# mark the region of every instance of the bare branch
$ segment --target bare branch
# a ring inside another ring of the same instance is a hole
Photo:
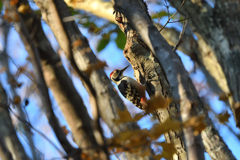
[[[186,0],[183,0],[182,4],[181,5],[175,13],[170,17],[168,19],[164,26],[158,31],[161,32],[169,22],[171,19],[172,18],[180,11],[184,4]]]
[[[8,38],[8,34],[10,27],[10,25],[5,21],[3,22],[4,32],[4,49],[1,55],[2,56],[1,61],[2,64],[5,69],[5,70],[7,77],[8,82],[10,82],[13,77],[14,77],[11,73],[9,67],[9,60],[10,56],[7,53]],[[32,154],[34,160],[37,160],[37,157],[34,144],[31,133],[29,132],[25,132],[27,133],[24,133],[30,146]],[[26,116],[22,108],[21,103],[19,103],[15,105],[20,115],[23,119],[26,119]],[[12,96],[13,97],[17,96],[17,93],[14,86],[16,84],[10,83],[11,90]],[[30,76],[29,79],[31,79],[32,80]],[[28,74],[24,74],[27,75],[28,77]],[[31,129],[29,128],[28,128],[29,130]],[[13,61],[12,58],[11,60]],[[14,64],[16,65],[15,62]],[[28,127],[27,125],[26,127]]]
[[[31,59],[34,71],[38,89],[40,93],[41,96],[43,109],[49,122],[49,123],[53,129],[59,141],[62,145],[64,147],[66,147],[66,150],[72,149],[72,147],[66,138],[61,128],[58,123],[58,121],[52,109],[51,103],[48,92],[47,86],[46,86],[41,67],[40,62],[39,54],[37,49],[30,38],[27,30],[26,29],[24,24],[20,16],[17,12],[15,6],[11,6],[9,0],[5,0],[5,5],[9,12],[8,11],[8,16],[13,20],[15,28],[18,31],[21,38],[24,44],[26,49],[28,52]]]
[[[11,152],[12,156],[13,159],[24,160],[29,160],[29,159],[23,147],[18,138],[15,130],[13,126],[12,121],[9,114],[7,104],[7,96],[5,91],[0,81],[0,132],[1,138],[9,151]]]

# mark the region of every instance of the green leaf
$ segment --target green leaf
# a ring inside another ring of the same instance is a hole
[[[110,41],[110,35],[104,35],[102,39],[100,41],[98,45],[97,50],[99,52],[103,50],[108,44]]]
[[[0,1],[0,13],[2,11],[3,3],[4,2]]]
[[[78,14],[80,13],[74,9],[75,8],[69,7],[68,7],[72,16]]]
[[[160,18],[164,16],[168,16],[168,14],[166,11],[162,11],[158,13],[157,13],[153,15],[152,14],[152,19],[156,18]],[[170,17],[171,15],[172,14],[169,15]]]
[[[126,38],[123,32],[119,29],[117,33],[118,35],[116,39],[115,40],[116,43],[118,48],[123,50],[126,42]]]

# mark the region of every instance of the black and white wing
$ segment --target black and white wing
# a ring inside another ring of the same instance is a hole
[[[134,85],[131,85],[133,84],[127,82],[126,80],[122,80],[118,85],[118,88],[122,95],[136,106],[141,109],[143,109],[143,105],[141,103],[141,97]]]

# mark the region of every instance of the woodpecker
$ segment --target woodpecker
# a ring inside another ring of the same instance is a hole
[[[130,66],[126,66],[126,67],[120,70],[117,69],[112,72],[111,71],[110,78],[116,85],[117,83],[118,88],[122,95],[136,106],[140,109],[146,110],[145,109],[145,108],[147,105],[147,99],[145,95],[145,87],[144,87],[139,83],[135,80],[129,77],[125,76],[123,76],[123,72]]]

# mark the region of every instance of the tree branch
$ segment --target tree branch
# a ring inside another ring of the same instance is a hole
[[[1,62],[5,68],[6,73],[7,77],[7,81],[10,82],[11,79],[14,78],[10,71],[9,66],[9,57],[7,53],[8,38],[8,34],[10,26],[6,21],[3,22],[4,34],[4,49],[1,55],[2,56],[1,61]],[[31,130],[28,126],[24,126],[28,129],[25,129],[30,131],[23,134],[25,135],[27,140],[29,143],[31,150],[33,158],[33,160],[37,160],[37,157],[34,144],[32,137]],[[20,116],[21,117],[26,120],[26,116],[22,108],[21,103],[15,104]],[[14,86],[16,84],[10,83],[12,96],[13,97],[17,96],[17,93]]]
[[[237,118],[236,114],[240,115],[240,107],[238,107],[240,103],[240,77],[235,75],[239,75],[240,69],[239,62],[240,64],[240,51],[239,47],[240,39],[240,30],[238,26],[240,25],[240,17],[235,18],[234,15],[240,14],[239,8],[239,3],[236,1],[217,1],[213,9],[207,2],[203,1],[200,6],[189,1],[187,1],[182,9],[182,12],[186,13],[191,19],[190,23],[194,31],[198,38],[198,41],[203,41],[202,46],[209,50],[208,55],[212,56],[212,61],[214,61],[218,66],[214,72],[220,72],[214,78],[220,81],[217,83],[224,83],[226,89],[224,90],[225,94],[233,94],[228,98],[230,105],[231,109],[234,115],[237,126],[240,127],[240,118]],[[180,5],[178,0],[171,1],[172,6],[176,8]],[[211,68],[214,63],[208,64],[210,63],[205,62],[207,68]]]
[[[118,119],[117,110],[122,110],[122,111],[126,109],[122,101],[108,78],[102,68],[97,70],[93,70],[89,77],[91,83],[97,94],[100,114],[101,117],[111,130],[114,135],[118,134],[125,130],[131,130],[139,128],[136,123],[132,123],[132,122],[124,124],[116,125],[113,119]],[[71,52],[68,47],[70,42],[66,34],[67,34],[63,28],[61,23],[61,19],[57,19],[58,15],[52,14],[57,12],[53,10],[56,8],[51,6],[52,1],[47,1],[35,0],[36,4],[38,5],[41,10],[44,19],[50,26],[60,46],[63,50],[66,55],[66,57],[70,58],[69,56]],[[72,37],[76,36],[81,40],[82,44],[82,49],[77,49],[71,48],[73,49],[74,59],[76,62],[78,68],[82,71],[86,71],[86,69],[99,62],[97,58],[94,54],[89,46],[87,41],[85,37],[84,38],[74,22],[70,22],[68,30],[71,30]],[[131,153],[126,153],[126,156],[130,159],[142,159],[135,155],[129,154]],[[52,12],[47,12],[49,10]]]
[[[9,151],[11,152],[12,156],[13,159],[24,160],[29,160],[29,159],[23,147],[18,138],[15,130],[13,126],[12,121],[10,117],[7,105],[7,96],[5,91],[0,81],[0,132],[1,138]]]
[[[6,147],[1,137],[0,140],[0,158],[3,160],[13,160],[12,156],[8,149]]]
[[[58,121],[52,109],[51,103],[48,92],[47,86],[46,86],[41,67],[40,62],[39,54],[37,49],[30,38],[28,31],[27,31],[23,22],[20,16],[16,11],[16,10],[15,6],[11,6],[8,0],[6,2],[5,0],[5,5],[9,12],[8,11],[8,16],[13,20],[14,24],[14,25],[20,36],[24,44],[26,49],[28,52],[31,59],[36,79],[38,90],[39,90],[42,102],[43,109],[49,122],[49,123],[54,131],[54,132],[62,146],[66,151],[67,153],[67,150],[72,150],[72,147],[66,138],[64,133],[58,122]]]
[[[204,43],[201,39],[197,41],[194,39],[192,31],[188,28],[183,37],[184,42],[177,48],[185,54],[191,57],[191,59],[197,62],[198,66],[204,73],[211,88],[215,93],[219,94],[223,92],[229,93],[229,89],[228,89],[226,80],[223,75],[221,68],[214,58],[211,53],[212,52],[205,42]],[[116,24],[113,14],[113,2],[94,0],[85,0],[80,3],[74,3],[74,1],[66,0],[64,1],[71,7],[89,12],[97,16],[108,20]],[[170,45],[174,46],[178,43],[179,37],[180,32],[173,28],[165,28],[160,32]],[[160,31],[163,26],[158,24],[154,24],[158,27]]]
[[[125,34],[127,41],[123,52],[125,57],[129,61],[132,66],[134,70],[134,74],[137,80],[142,83],[146,85],[146,89],[150,97],[156,95],[160,95],[166,99],[172,97],[169,85],[166,78],[161,66],[151,54],[151,52],[142,41],[138,34],[133,30],[129,24],[127,19],[122,15],[116,14],[116,19],[119,15],[123,21],[118,23],[120,28]],[[187,159],[186,149],[185,148],[183,138],[182,131],[170,131],[164,134],[166,142],[169,143],[173,143],[178,152],[173,156],[173,160],[183,159]],[[159,123],[163,123],[170,118],[174,120],[179,120],[179,115],[178,117],[179,112],[177,108],[175,103],[173,101],[167,109],[159,109],[155,111],[154,115],[159,121]]]
[[[197,93],[197,92],[182,63],[177,55],[171,51],[171,47],[169,45],[159,33],[157,29],[149,18],[145,11],[144,12],[136,1],[127,1],[115,0],[115,4],[114,8],[118,11],[123,13],[127,18],[131,26],[133,26],[141,36],[145,43],[150,49],[154,55],[160,62],[165,72],[170,85],[175,100],[180,102],[180,106],[181,110],[186,107],[189,107],[193,111],[199,115],[203,114],[207,115],[207,112]],[[202,135],[206,149],[210,148],[209,147],[206,140],[210,140],[213,144],[216,143],[215,139],[212,139],[214,135],[219,138],[218,143],[217,143],[221,149],[226,151],[224,153],[216,150],[215,146],[211,146],[213,150],[207,150],[209,154],[211,156],[221,157],[229,159],[235,159],[231,152],[221,139],[208,116],[206,116],[205,121],[208,126],[205,130],[202,131]],[[203,151],[204,153],[203,147],[201,147],[201,143],[198,139],[195,143],[195,146],[199,155],[196,158],[204,159]]]

